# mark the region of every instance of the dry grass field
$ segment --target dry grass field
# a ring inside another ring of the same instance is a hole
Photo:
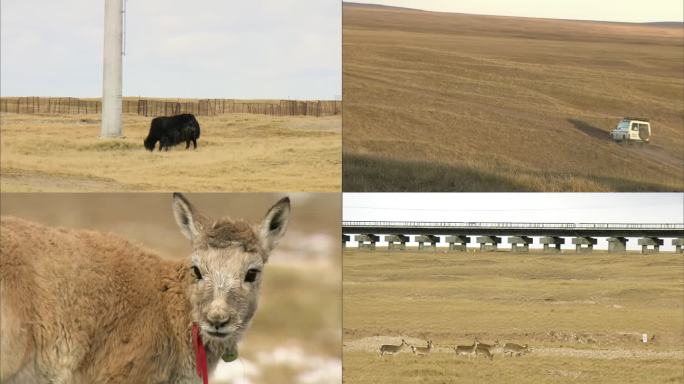
[[[339,235],[341,218],[339,194],[320,193],[312,194],[290,194],[292,205],[292,215],[287,234],[271,256],[265,270],[259,307],[252,325],[241,345],[239,361],[228,364],[221,364],[215,373],[223,379],[209,380],[213,384],[242,383],[295,383],[324,384],[340,382],[341,362],[341,284]],[[168,258],[188,257],[191,251],[190,246],[177,227],[171,212],[171,193],[141,193],[109,194],[91,193],[85,194],[3,193],[1,213],[56,226],[91,229],[114,232],[156,251]],[[202,212],[215,217],[227,215],[252,221],[259,221],[267,208],[283,195],[277,194],[188,194],[187,196]]]
[[[3,192],[42,191],[259,191],[339,191],[341,174],[341,117],[285,117],[245,114],[237,114],[197,117],[202,128],[197,151],[186,151],[184,143],[163,153],[145,151],[142,144],[148,132],[152,117],[124,114],[124,140],[100,140],[100,115],[34,115],[2,113],[0,117],[1,152],[0,185]]]
[[[343,93],[344,103],[344,191],[659,191],[684,190],[684,27],[670,26],[550,20],[440,13],[346,3],[343,8]],[[652,144],[621,146],[609,140],[608,133],[624,115],[650,117],[653,129]]]
[[[550,255],[536,252],[525,255],[506,252],[489,253],[471,252],[466,253],[361,251],[347,248],[343,254],[343,375],[345,383],[531,383],[684,383],[684,255],[671,253],[645,256],[638,253],[612,254],[607,253]],[[510,342],[529,345],[532,352],[521,357],[504,357],[496,348],[493,360],[458,358],[448,348],[454,345],[471,345],[476,337],[483,343]],[[399,344],[402,337],[410,343],[424,346],[427,339],[434,340],[435,352],[426,357],[416,357],[409,353],[380,357],[378,352],[380,344]],[[652,343],[642,344],[641,333],[656,337]]]

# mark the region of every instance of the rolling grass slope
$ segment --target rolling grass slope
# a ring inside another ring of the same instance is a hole
[[[534,19],[441,13],[382,7],[369,7],[345,3],[343,25],[343,94],[344,100],[343,185],[344,191],[487,191],[510,190],[551,191],[657,191],[684,190],[684,31],[682,27]],[[607,134],[625,114],[652,118],[654,136],[650,146],[620,146],[610,141]]]
[[[465,253],[360,251],[348,248],[343,255],[343,276],[344,378],[346,383],[374,382],[469,383],[493,381],[503,383],[680,383],[684,381],[681,363],[684,356],[684,260],[681,254],[665,254],[646,256],[636,253],[614,254],[599,252],[589,255],[566,254],[552,255],[535,252],[527,254],[469,252]],[[483,343],[512,342],[531,345],[532,353],[519,358],[506,358],[496,349],[493,361],[457,359],[448,347],[455,345],[470,345],[477,336]],[[378,352],[380,344],[399,343],[402,337],[412,344],[424,345],[425,340],[433,339],[436,353],[424,358],[406,354],[380,358]],[[652,343],[642,344],[641,333],[656,337]]]

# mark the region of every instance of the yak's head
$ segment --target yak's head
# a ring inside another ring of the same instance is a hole
[[[192,116],[191,114],[189,121],[188,120],[188,125],[192,127],[192,128],[196,130],[201,128],[200,127],[199,123],[193,114]]]
[[[285,232],[290,214],[290,205],[289,198],[283,198],[270,208],[261,222],[255,225],[239,220],[224,219],[210,220],[199,214],[183,195],[176,193],[173,200],[173,209],[176,220],[183,234],[191,241],[193,250],[189,266],[192,279],[189,291],[193,314],[193,320],[199,324],[203,340],[213,351],[221,353],[234,347],[248,327],[256,309],[263,269],[271,251]]]
[[[149,151],[153,151],[155,147],[156,141],[157,140],[152,139],[151,136],[148,136],[144,141],[144,147]]]

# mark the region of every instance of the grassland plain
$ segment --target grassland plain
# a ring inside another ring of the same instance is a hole
[[[684,383],[684,255],[671,253],[645,256],[638,253],[610,254],[606,253],[549,255],[538,252],[527,254],[513,254],[509,252],[461,253],[402,251],[363,251],[348,249],[343,252],[343,374],[345,383],[540,383]],[[471,345],[476,337],[483,343],[510,342],[529,345],[533,351],[519,358],[505,357],[495,348],[494,360],[458,358],[448,348],[454,345]],[[423,345],[428,338],[434,341],[435,352],[426,357],[416,357],[409,353],[380,358],[378,351],[381,344],[399,344],[402,337],[412,344]],[[655,336],[652,343],[642,344],[641,333]]]
[[[124,138],[116,140],[99,140],[100,117],[95,115],[34,115],[2,113],[0,117],[1,152],[0,185],[3,192],[46,191],[206,191],[252,192],[259,191],[339,191],[341,180],[341,116],[313,117],[286,117],[244,114],[232,114],[198,118],[202,129],[197,151],[187,150],[184,143],[167,152],[150,153],[144,150],[142,143],[148,132],[151,117],[124,114]]]
[[[344,99],[343,188],[347,191],[662,191],[684,190],[684,76],[684,28],[677,26],[568,21],[440,13],[344,3],[343,10],[343,95]],[[609,140],[608,133],[623,116],[643,116],[652,119],[653,139],[649,146],[621,146]]]

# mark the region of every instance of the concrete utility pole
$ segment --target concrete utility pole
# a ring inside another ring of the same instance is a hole
[[[122,137],[122,32],[123,10],[123,0],[104,0],[105,6],[104,35],[103,64],[103,86],[102,109],[101,138],[117,138]]]

